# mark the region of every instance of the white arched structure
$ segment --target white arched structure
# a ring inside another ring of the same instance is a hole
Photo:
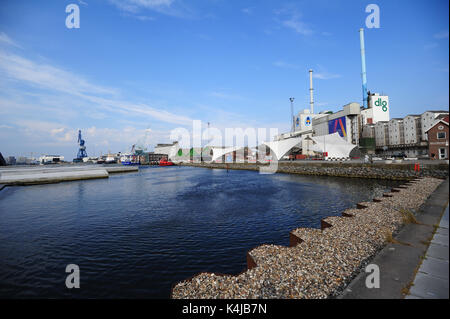
[[[234,146],[236,147],[220,148],[214,148],[213,146],[212,151],[213,149],[212,161],[215,161],[224,155],[238,150],[242,148],[240,147]]]
[[[169,145],[165,146],[155,147],[155,153],[160,154],[166,154],[169,160],[174,158],[178,151],[180,147],[178,142],[176,142],[172,145]]]
[[[311,150],[318,152],[324,152],[328,153],[327,157],[341,158],[345,158],[350,157],[350,152],[357,146],[348,142],[343,138],[342,138],[337,131],[336,133],[320,136],[315,136],[310,138],[314,141]]]
[[[275,155],[277,159],[278,160],[279,160],[294,147],[300,145],[303,138],[299,137],[293,137],[295,138],[290,138],[282,140],[277,141],[265,142],[262,144],[270,148]]]

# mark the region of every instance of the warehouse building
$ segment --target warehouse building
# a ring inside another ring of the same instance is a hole
[[[362,132],[361,134],[362,138],[369,139],[375,139],[375,124],[367,124],[362,127]]]
[[[404,136],[405,144],[409,145],[413,145],[418,143],[422,140],[421,121],[421,116],[419,115],[409,115],[404,118],[403,122],[404,128]]]
[[[397,146],[404,145],[405,141],[404,136],[404,128],[403,119],[399,118],[393,118],[388,122],[389,132],[389,145],[392,146]]]
[[[383,121],[375,124],[375,139],[377,152],[378,154],[390,156],[395,155],[403,155],[411,158],[427,156],[429,152],[428,147],[428,137],[426,131],[432,127],[437,121],[442,119],[446,116],[448,116],[448,112],[444,111],[427,111],[420,115],[416,114],[407,115],[405,118],[394,118],[387,122]],[[370,136],[372,128],[371,124],[365,124],[362,130],[364,137]]]
[[[389,144],[389,122],[385,121],[380,121],[375,124],[375,139],[376,147],[379,148],[386,149]]]
[[[338,132],[340,136],[348,142],[358,146],[359,140],[359,117],[361,113],[360,105],[353,102],[345,105],[341,111],[331,114],[326,114],[323,116],[312,119],[313,129],[313,136],[321,136],[331,134]]]

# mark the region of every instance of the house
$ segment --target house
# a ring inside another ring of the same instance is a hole
[[[449,117],[448,115],[444,117],[438,117],[434,124],[429,128],[426,132],[428,139],[429,149],[428,151],[430,159],[449,159]]]

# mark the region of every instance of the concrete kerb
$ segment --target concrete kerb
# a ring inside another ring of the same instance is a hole
[[[108,178],[110,174],[116,173],[133,172],[138,171],[138,167],[114,166],[87,165],[85,166],[68,166],[46,167],[34,167],[14,168],[0,169],[0,183],[6,185],[31,185],[55,183],[69,181],[95,179],[100,178]]]
[[[341,299],[395,299],[404,298],[408,292],[416,273],[420,266],[442,216],[448,203],[449,185],[448,177],[430,196],[420,209],[416,217],[418,224],[406,224],[394,237],[397,243],[389,243],[368,262],[378,265],[380,272],[380,288],[367,288],[365,282],[367,275],[363,269],[345,288],[341,294],[336,298]]]

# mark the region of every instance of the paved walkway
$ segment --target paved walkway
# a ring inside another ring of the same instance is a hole
[[[446,210],[441,220],[438,228],[433,238],[415,278],[409,293],[404,299],[449,299],[449,208],[448,204]]]
[[[415,290],[421,287],[419,281],[424,278],[421,273],[416,279],[417,267],[423,263],[424,267],[438,268],[437,263],[441,266],[446,262],[447,273],[447,281],[438,277],[439,283],[435,287],[441,285],[445,287],[448,296],[448,213],[449,179],[447,178],[430,196],[416,214],[417,223],[406,224],[395,237],[396,242],[388,243],[369,263],[378,265],[380,270],[380,289],[369,289],[366,285],[367,274],[363,268],[337,299],[403,299],[405,290],[417,279]],[[435,225],[439,225],[440,221],[442,223],[437,235],[435,235],[433,245],[429,247],[429,243],[435,232]],[[431,258],[438,259],[436,263],[425,262],[423,258],[429,252]],[[437,243],[445,233],[447,237],[446,247]],[[440,298],[428,294],[421,298]],[[431,269],[425,269],[427,274],[431,279]],[[407,298],[420,298],[419,296],[410,294]],[[409,293],[413,293],[410,288]],[[443,257],[446,261],[441,260]]]

